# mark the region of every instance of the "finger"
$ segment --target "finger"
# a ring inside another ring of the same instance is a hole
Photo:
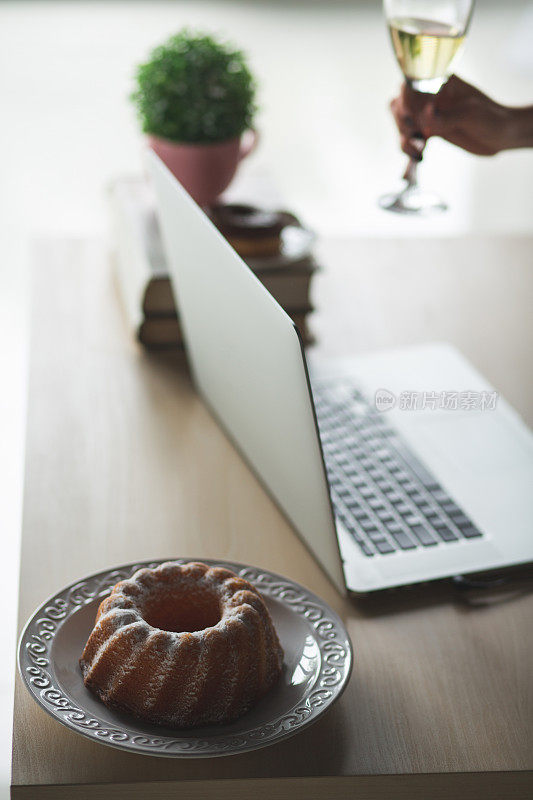
[[[423,130],[423,120],[428,108],[434,106],[434,95],[419,92],[412,89],[407,83],[403,83],[402,89],[398,106],[398,113],[401,113],[402,128],[406,131],[410,130],[414,132]]]
[[[400,94],[402,101],[406,107],[408,107],[416,103],[418,93],[416,93],[408,82],[404,81],[402,85]]]
[[[457,109],[448,109],[439,105],[438,95],[435,95],[425,106],[419,118],[419,128],[422,134],[423,138],[427,139],[433,136],[445,136],[447,131],[457,122],[458,114]]]
[[[418,127],[414,118],[410,114],[405,112],[399,99],[396,98],[390,102],[390,108],[396,123],[401,133],[407,136],[413,136],[416,132]]]
[[[398,125],[400,125],[404,113],[403,105],[400,98],[398,97],[390,101],[389,106],[393,116]]]
[[[402,135],[400,138],[401,148],[403,152],[410,157],[417,161],[421,161],[423,157],[423,150],[425,146],[425,141],[421,139]]]

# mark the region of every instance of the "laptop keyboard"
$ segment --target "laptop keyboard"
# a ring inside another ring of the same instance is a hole
[[[370,557],[453,543],[483,535],[418,459],[394,429],[387,424],[384,415],[371,406],[349,381],[313,383],[313,394],[326,467],[335,514],[351,535],[365,556]]]

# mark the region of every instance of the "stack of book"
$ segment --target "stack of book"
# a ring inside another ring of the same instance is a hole
[[[151,189],[143,179],[117,179],[109,188],[115,263],[120,291],[129,321],[139,341],[149,349],[183,349],[183,341],[174,294],[179,298],[179,287],[171,286]],[[267,289],[293,319],[305,344],[312,343],[306,321],[312,310],[310,295],[311,278],[318,268],[311,251],[313,234],[303,227],[295,216],[286,212],[273,212],[242,205],[221,205],[211,210],[211,219]]]

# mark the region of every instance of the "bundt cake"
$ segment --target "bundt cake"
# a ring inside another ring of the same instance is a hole
[[[80,660],[85,685],[108,706],[125,711],[152,723],[179,728],[229,722],[243,715],[280,677],[283,652],[267,608],[259,593],[252,585],[229,570],[196,562],[182,564],[166,562],[154,569],[142,568],[129,579],[118,582],[99,606],[95,623]]]

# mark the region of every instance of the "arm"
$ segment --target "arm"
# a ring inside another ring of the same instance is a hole
[[[436,95],[423,94],[415,91],[406,84],[402,86],[400,96],[391,102],[391,109],[400,133],[402,150],[412,157],[420,161],[425,141],[431,136],[439,136],[469,152],[479,155],[492,155],[501,151],[525,147],[533,147],[533,106],[518,108],[501,105],[464,81],[453,75]]]

